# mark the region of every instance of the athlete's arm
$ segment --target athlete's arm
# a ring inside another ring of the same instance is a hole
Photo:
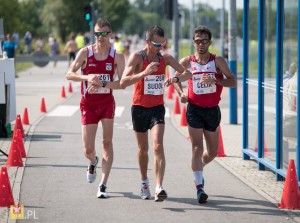
[[[124,56],[121,52],[117,51],[116,50],[115,59],[115,66],[116,72],[118,76],[118,80],[110,82],[107,82],[106,86],[105,86],[106,88],[117,89],[123,89],[126,87],[121,87],[120,82],[122,75],[124,71],[125,65],[125,60]]]
[[[87,81],[91,82],[93,84],[100,86],[102,86],[102,84],[96,75],[83,75],[77,74],[77,71],[81,68],[82,68],[86,65],[87,53],[87,48],[82,48],[78,53],[75,59],[70,66],[66,75],[67,80],[70,80],[78,82]]]
[[[129,60],[127,64],[123,73],[122,78],[120,84],[122,88],[124,88],[137,82],[143,78],[144,77],[156,71],[157,71],[159,64],[158,62],[152,62],[147,66],[145,70],[139,72],[139,68],[141,69],[143,65],[143,63],[142,56],[138,53],[133,53],[129,58]]]
[[[184,103],[187,101],[187,97],[182,88],[182,86],[180,82],[183,82],[187,80],[193,76],[189,70],[189,57],[182,58],[179,63],[175,60],[175,58],[171,57],[170,59],[171,63],[175,63],[175,67],[176,66],[178,66],[178,63],[181,68],[180,68],[176,70],[174,77],[171,77],[166,80],[165,84],[168,86],[171,84],[174,84],[175,89],[180,97],[181,98],[181,102]]]
[[[218,79],[217,78],[216,83],[225,87],[235,88],[237,85],[237,81],[235,76],[232,72],[228,66],[228,65],[224,58],[220,56],[217,56],[215,59],[216,67],[218,72],[223,74],[227,78],[223,79]]]

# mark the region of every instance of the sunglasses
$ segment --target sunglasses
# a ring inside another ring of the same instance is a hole
[[[108,36],[110,32],[94,32],[94,35],[97,37],[107,37]]]
[[[206,44],[210,42],[210,40],[208,39],[198,39],[194,40],[194,43],[198,45],[201,43],[202,44]]]
[[[166,43],[166,41],[165,41],[162,43],[156,43],[152,41],[150,42],[156,47],[160,47],[165,45]]]

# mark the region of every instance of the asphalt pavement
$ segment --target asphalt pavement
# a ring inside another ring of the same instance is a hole
[[[15,202],[24,205],[26,219],[17,222],[196,222],[273,222],[299,222],[299,211],[282,210],[277,208],[277,204],[281,201],[283,182],[276,181],[275,174],[269,171],[258,171],[257,164],[254,160],[242,161],[241,143],[242,137],[242,125],[229,125],[227,119],[229,112],[226,102],[228,94],[225,89],[221,105],[222,115],[221,129],[226,157],[219,157],[205,167],[204,173],[205,179],[205,189],[209,196],[208,202],[201,205],[197,203],[192,172],[190,168],[191,146],[188,138],[187,127],[179,125],[181,116],[172,114],[174,99],[164,99],[167,111],[164,143],[167,163],[164,184],[169,196],[166,201],[157,204],[154,200],[144,201],[139,198],[140,182],[136,151],[136,143],[131,124],[130,110],[132,87],[114,92],[117,105],[114,132],[114,161],[108,184],[109,199],[100,199],[96,197],[97,189],[100,179],[101,165],[98,166],[98,177],[95,183],[89,184],[86,180],[86,169],[88,163],[83,154],[82,148],[79,103],[80,97],[79,84],[72,82],[72,93],[68,91],[69,82],[65,78],[67,67],[67,62],[60,61],[55,68],[51,62],[44,68],[34,67],[19,73],[16,80],[17,114],[23,115],[24,109],[28,109],[30,125],[23,126],[27,136],[25,140],[25,149],[28,157],[23,159],[24,167],[9,167],[8,172]],[[149,176],[152,196],[154,192],[153,155],[151,140],[149,140]],[[0,207],[0,222],[15,222],[9,216],[9,209]],[[11,140],[1,138],[0,143],[1,148],[8,153]],[[97,136],[97,152],[101,157],[101,124]],[[40,108],[42,97],[45,101],[47,112],[40,112]],[[6,164],[6,157],[0,154],[0,166]],[[62,87],[65,87],[66,97],[62,98]]]

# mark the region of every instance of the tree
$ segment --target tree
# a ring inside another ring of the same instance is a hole
[[[20,25],[18,30],[23,37],[26,32],[26,31],[30,31],[33,36],[42,36],[45,31],[43,27],[43,25],[39,15],[42,8],[43,3],[42,1],[32,0],[26,0],[28,1],[23,1],[19,2],[19,10],[20,18],[22,22],[22,24]]]
[[[111,24],[114,31],[122,30],[123,24],[127,17],[129,12],[130,6],[129,0],[102,0],[99,9],[101,17],[108,20]]]
[[[18,31],[19,27],[21,27],[21,21],[19,15],[19,7],[18,0],[1,0],[0,14],[0,18],[2,18],[4,23],[4,32],[7,33],[13,33],[17,31]]]
[[[127,33],[133,34],[134,33],[139,33],[140,37],[150,26],[157,25],[163,27],[167,36],[170,38],[171,36],[171,25],[170,21],[166,20],[164,16],[164,1],[158,0],[147,1],[143,0],[135,0],[131,6],[129,12],[129,14],[124,23],[123,29]]]
[[[84,6],[89,3],[89,1],[75,0],[70,1],[68,0],[46,0],[41,13],[41,18],[43,23],[46,28],[46,32],[47,34],[51,33],[55,33],[55,35],[60,37],[64,43],[70,32],[76,32],[74,33],[80,32],[89,31],[89,27],[84,18]]]

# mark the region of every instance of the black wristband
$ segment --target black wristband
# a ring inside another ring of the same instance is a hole
[[[107,83],[109,82],[105,81],[102,81],[102,87],[106,87]]]
[[[179,77],[175,76],[174,79],[175,77],[176,81],[175,83],[178,83],[179,81]]]

